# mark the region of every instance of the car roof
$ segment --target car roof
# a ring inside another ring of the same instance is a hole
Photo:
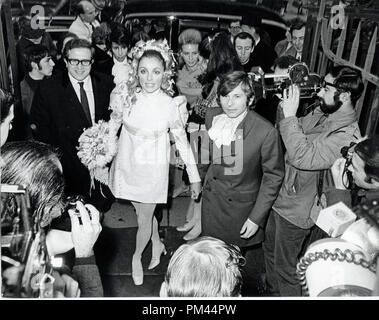
[[[248,15],[263,24],[269,24],[274,25],[285,30],[286,27],[283,18],[276,12],[266,7],[254,5],[248,2],[244,2],[221,0],[129,0],[126,5],[124,11],[126,18],[153,17],[166,16],[172,15],[176,17],[207,18],[213,19],[240,20],[243,16]]]

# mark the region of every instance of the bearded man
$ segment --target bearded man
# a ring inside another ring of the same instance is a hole
[[[328,179],[324,177],[335,161],[340,155],[340,149],[361,137],[355,110],[355,104],[361,95],[364,88],[360,72],[345,66],[337,66],[331,68],[325,77],[323,87],[318,94],[321,105],[312,112],[301,118],[295,117],[299,105],[300,91],[297,86],[291,86],[284,94],[283,101],[281,105],[284,117],[279,123],[279,130],[286,148],[285,163],[285,177],[278,196],[271,210],[266,227],[266,237],[263,246],[265,256],[267,289],[272,295],[281,296],[301,296],[301,287],[296,274],[296,264],[306,248],[307,241],[315,225],[311,215],[312,208],[317,203],[320,187],[325,186]]]

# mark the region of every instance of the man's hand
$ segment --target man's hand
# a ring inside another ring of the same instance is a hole
[[[346,174],[343,178],[343,176],[344,168],[346,163],[346,159],[342,158],[338,158],[334,163],[331,168],[332,176],[333,176],[334,184],[336,189],[345,190],[346,190],[345,184],[346,186],[348,182]]]
[[[296,85],[292,85],[288,87],[290,88],[284,90],[283,95],[283,99],[282,106],[284,117],[296,116],[296,113],[299,106],[300,96],[300,90],[298,86]]]
[[[71,222],[72,227],[71,232],[72,239],[74,246],[76,257],[77,258],[89,257],[93,255],[93,247],[102,229],[99,220],[99,212],[96,208],[91,205],[87,204],[84,206],[81,202],[77,202],[77,207],[79,214],[74,212],[74,210],[67,210],[70,216]],[[81,225],[79,221],[80,216],[82,223]]]
[[[191,183],[190,187],[191,193],[191,197],[192,199],[197,200],[199,198],[201,191],[202,187],[201,186],[201,182],[194,182],[196,183]]]
[[[247,239],[253,236],[257,231],[259,227],[258,225],[253,222],[249,219],[247,219],[241,229],[240,233],[240,237],[246,239]]]
[[[55,280],[54,283],[54,298],[76,298],[80,297],[80,291],[78,282],[71,277],[69,275],[65,274],[60,275],[57,271],[53,271],[53,276]]]

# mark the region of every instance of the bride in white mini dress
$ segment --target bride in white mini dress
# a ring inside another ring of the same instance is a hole
[[[154,211],[157,203],[167,203],[170,150],[169,130],[173,134],[177,148],[186,166],[192,189],[192,197],[197,198],[201,190],[201,184],[194,157],[188,142],[179,110],[178,98],[172,99],[162,88],[168,80],[166,70],[170,62],[162,52],[150,46],[142,55],[138,62],[137,73],[138,80],[141,90],[136,92],[136,100],[127,112],[123,112],[121,133],[118,143],[118,150],[110,171],[110,187],[115,197],[130,200],[136,210],[138,225],[136,240],[136,247],[132,262],[132,275],[135,285],[141,285],[143,281],[143,269],[141,261],[141,256],[149,240],[152,239],[152,258],[148,269],[152,269],[160,263],[160,255],[166,253],[165,247],[159,237],[157,220],[154,216]],[[118,107],[122,105],[128,90],[126,82],[119,84],[112,92],[110,105]],[[186,103],[185,98],[181,96],[181,103]]]

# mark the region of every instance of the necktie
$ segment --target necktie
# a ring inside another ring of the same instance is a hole
[[[86,93],[83,86],[84,84],[84,82],[78,82],[78,83],[80,87],[80,98],[83,109],[86,116],[90,123],[92,123],[90,111],[88,100]]]

